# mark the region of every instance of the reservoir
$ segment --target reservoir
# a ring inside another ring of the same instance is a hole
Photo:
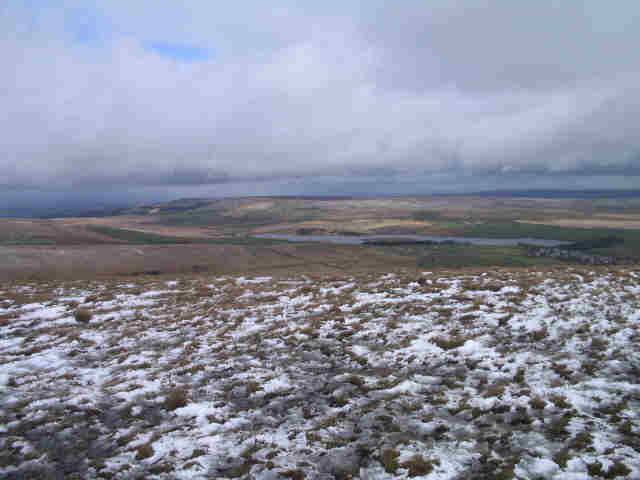
[[[572,242],[530,238],[495,238],[436,236],[416,235],[365,235],[361,236],[343,235],[304,235],[282,234],[261,234],[253,236],[258,238],[289,241],[294,242],[320,242],[353,245],[386,245],[420,243],[453,243],[492,246],[515,246],[522,244],[544,247],[552,247],[566,245]]]

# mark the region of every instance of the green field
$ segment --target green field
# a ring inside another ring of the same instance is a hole
[[[52,239],[46,238],[31,237],[29,238],[24,238],[4,239],[0,240],[0,245],[55,245],[56,241]]]
[[[509,238],[528,237],[542,239],[549,239],[574,242],[590,240],[597,237],[615,236],[630,241],[640,241],[640,230],[600,228],[575,228],[516,222],[490,222],[481,224],[465,225],[458,234],[462,236],[473,237],[498,238]]]
[[[466,237],[501,238],[531,238],[575,242],[590,242],[609,237],[615,237],[621,240],[620,244],[611,247],[588,250],[592,254],[640,257],[640,230],[600,228],[575,228],[515,222],[495,222],[489,223],[468,225],[456,230],[453,234]]]
[[[194,243],[189,239],[175,237],[165,236],[149,233],[131,230],[122,229],[99,225],[88,225],[87,229],[96,233],[108,236],[112,238],[130,243],[147,244],[164,244],[187,243]]]
[[[229,237],[213,239],[205,238],[192,238],[167,236],[133,230],[122,229],[98,225],[89,225],[87,229],[130,244],[203,244],[238,245],[256,245],[284,243],[280,240],[263,239],[251,237]]]

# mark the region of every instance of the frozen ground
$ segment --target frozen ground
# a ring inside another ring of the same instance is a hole
[[[590,271],[584,268],[566,267],[547,270],[432,273],[277,279],[192,276],[166,280],[1,284],[0,289],[0,477],[10,479],[34,478],[175,479],[225,478],[278,479],[418,478],[439,479],[541,479],[640,478],[640,271],[631,267]],[[77,309],[88,309],[93,315],[87,324],[74,319]]]

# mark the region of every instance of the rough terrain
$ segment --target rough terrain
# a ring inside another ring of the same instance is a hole
[[[635,267],[600,268],[558,267],[550,269],[374,273],[255,278],[199,275],[73,282],[13,282],[0,285],[0,474],[1,478],[174,479],[227,478],[262,479],[380,479],[403,478],[448,479],[571,479],[640,477],[640,271]]]

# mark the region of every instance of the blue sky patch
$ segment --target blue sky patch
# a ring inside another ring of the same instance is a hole
[[[209,59],[212,53],[209,49],[191,45],[165,42],[152,42],[147,44],[147,48],[152,51],[163,56],[176,60],[185,61],[201,61]]]
[[[90,9],[83,9],[79,8],[68,11],[66,15],[66,28],[73,37],[75,42],[83,44],[97,44],[103,41],[108,29],[105,20],[96,12]]]

